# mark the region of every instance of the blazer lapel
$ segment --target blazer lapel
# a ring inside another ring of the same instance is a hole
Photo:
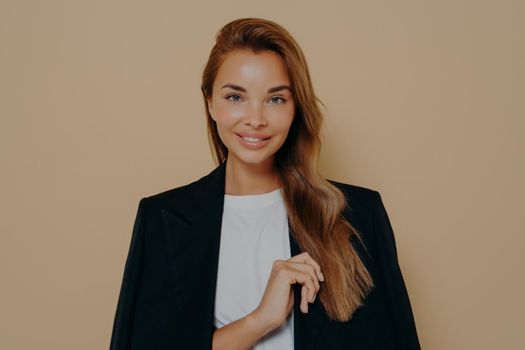
[[[328,321],[328,318],[318,296],[313,303],[308,305],[308,313],[304,314],[300,309],[301,293],[302,286],[297,283],[294,287],[294,305],[293,309],[294,317],[294,349],[296,350],[317,349],[317,340],[323,328]],[[290,240],[291,256],[299,254],[303,252],[296,240],[295,241],[293,230],[289,224],[289,236]]]
[[[214,309],[215,295],[224,195],[225,164],[223,163],[207,175],[196,181],[180,189],[177,196],[161,211],[164,231],[169,253],[169,262],[174,288],[179,324],[174,330],[174,337],[178,338],[181,344],[191,345],[196,349],[211,348],[214,325]]]
[[[182,284],[180,292],[181,307],[194,315],[193,319],[188,320],[196,337],[204,337],[210,345],[214,329],[214,319],[215,299],[224,198],[226,162],[223,162],[207,175],[193,183],[186,203],[178,203],[176,208],[172,208],[176,214],[163,211],[164,228],[168,243],[170,247],[172,272],[177,284]],[[310,305],[308,314],[303,314],[300,310],[301,285],[294,285],[294,349],[299,350],[310,349],[315,343],[319,334],[327,320],[323,307],[318,298]],[[302,252],[294,237],[291,227],[289,225],[290,252],[292,257]]]

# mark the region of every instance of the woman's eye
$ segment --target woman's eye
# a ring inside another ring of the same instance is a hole
[[[225,98],[233,102],[239,102],[240,100],[240,96],[238,95],[230,95]]]
[[[275,96],[271,98],[271,101],[278,104],[284,103],[286,100],[284,98],[276,96]]]
[[[226,96],[226,99],[233,102],[240,102],[241,100],[241,96],[234,94]],[[278,96],[275,96],[271,98],[270,101],[275,104],[281,104],[287,101],[283,98]]]

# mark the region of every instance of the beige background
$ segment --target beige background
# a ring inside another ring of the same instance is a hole
[[[203,105],[200,93],[200,75],[219,27],[232,19],[251,15],[275,20],[290,30],[306,52],[317,93],[327,106],[321,166],[326,177],[380,190],[396,234],[400,260],[412,302],[423,349],[525,349],[524,256],[525,135],[524,2],[520,1],[310,1],[222,1],[187,5],[173,1],[42,1],[0,0],[0,268],[1,276],[0,319],[0,349],[106,349],[108,344],[134,217],[139,198],[187,183],[209,172],[214,167],[207,143]]]

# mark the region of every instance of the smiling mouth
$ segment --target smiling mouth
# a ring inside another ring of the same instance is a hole
[[[270,139],[270,137],[264,138],[251,137],[239,135],[240,134],[235,134],[244,140],[248,142],[255,143],[261,142],[266,140]]]

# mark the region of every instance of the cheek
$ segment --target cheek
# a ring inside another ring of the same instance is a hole
[[[274,112],[272,117],[273,121],[274,121],[273,126],[276,131],[284,132],[288,132],[294,118],[294,113],[295,111],[293,107],[291,108],[288,107]]]
[[[232,126],[238,122],[245,114],[242,108],[225,104],[221,104],[216,107],[215,113],[216,119],[218,124],[220,124],[224,127]]]

